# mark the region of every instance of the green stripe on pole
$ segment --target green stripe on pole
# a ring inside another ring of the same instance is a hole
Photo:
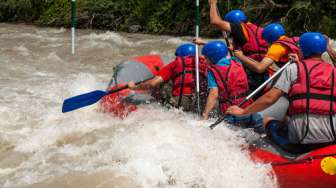
[[[75,28],[76,26],[76,0],[72,0],[71,3],[71,27]]]

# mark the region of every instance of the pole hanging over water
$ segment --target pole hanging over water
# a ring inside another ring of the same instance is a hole
[[[71,50],[72,49],[71,51],[73,55],[75,52],[75,35],[76,19],[76,0],[71,0],[71,30],[72,42],[72,46]]]
[[[199,115],[201,114],[200,101],[200,90],[199,73],[199,47],[197,43],[196,45],[196,49],[195,60],[196,66],[196,89],[197,107],[197,111]],[[199,10],[199,0],[196,0],[196,33],[196,38],[199,38],[199,27],[200,23]]]

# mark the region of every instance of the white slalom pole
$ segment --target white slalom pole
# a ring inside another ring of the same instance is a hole
[[[76,0],[72,0],[71,3],[71,30],[72,42],[72,46],[71,51],[73,55],[75,52],[75,35],[76,19]]]
[[[197,43],[196,45],[196,52],[195,56],[196,70],[196,89],[197,107],[197,111],[199,115],[201,114],[200,101],[200,90],[199,73],[199,47]],[[199,0],[196,0],[196,39],[199,38],[199,26],[200,22],[199,13]]]
[[[72,50],[71,51],[73,55],[75,52],[75,28],[73,27],[71,28],[72,38]]]

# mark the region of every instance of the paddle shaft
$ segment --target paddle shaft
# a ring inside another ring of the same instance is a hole
[[[129,88],[127,84],[123,86],[113,90],[108,91],[107,95],[108,94],[115,93],[125,89]],[[154,78],[155,77],[151,77],[147,79],[141,81],[135,82],[135,85],[138,85]]]
[[[294,61],[292,60],[291,60],[288,62],[282,67],[274,74],[269,78],[261,85],[254,91],[249,95],[247,96],[243,102],[238,105],[241,106],[246,102],[252,98],[258,93],[267,85],[275,78],[281,74],[283,70],[285,70],[287,67],[288,66]]]
[[[227,33],[225,30],[223,33],[226,44],[229,50],[229,52],[231,57],[234,57],[234,54],[231,48],[228,47],[231,47],[231,43],[230,43],[228,38]]]
[[[254,91],[243,100],[238,106],[240,107],[252,98],[258,93],[262,90],[263,90],[265,86],[269,84],[272,80],[281,74],[283,70],[284,70],[294,61],[292,60],[291,60],[288,62],[282,67],[274,74],[269,78],[261,85]],[[210,124],[210,129],[212,129],[214,128],[225,119],[225,114],[223,117],[219,118],[216,122],[211,125]]]
[[[128,88],[128,85],[126,85],[113,90],[111,90],[107,92],[105,91],[98,90],[94,91],[84,94],[72,97],[65,100],[64,100],[62,108],[62,112],[65,113],[71,111],[87,106],[91,105],[95,103],[101,99],[103,97],[109,94],[121,91]],[[153,78],[152,76],[151,78],[141,81],[135,83],[136,85],[149,80]]]

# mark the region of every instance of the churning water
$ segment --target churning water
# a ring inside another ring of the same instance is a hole
[[[201,121],[194,115],[175,110],[168,110],[155,104],[142,107],[123,120],[99,112],[96,105],[65,114],[60,113],[63,99],[97,89],[104,90],[110,80],[113,67],[123,60],[143,54],[173,54],[176,46],[192,38],[119,33],[87,30],[78,31],[76,42],[77,46],[75,55],[71,55],[70,36],[69,30],[44,28],[22,25],[0,24],[0,187],[122,187],[126,188],[141,187],[234,188],[243,188],[276,187],[275,180],[269,176],[271,167],[253,163],[249,158],[248,152],[243,149],[246,145],[239,133],[222,126],[212,131],[206,127],[212,122]]]

